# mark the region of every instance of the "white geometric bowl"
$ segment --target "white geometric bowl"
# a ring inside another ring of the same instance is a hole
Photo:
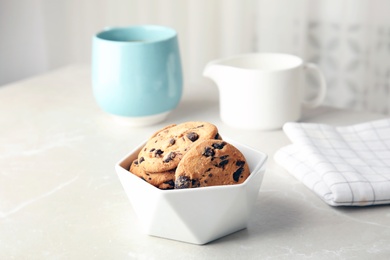
[[[151,185],[128,171],[131,163],[137,156],[144,143],[140,145],[122,160],[116,164],[115,168],[121,183],[146,234],[195,244],[204,244],[247,227],[247,223],[258,195],[264,174],[267,155],[229,139],[224,138],[224,140],[238,148],[244,155],[251,170],[251,174],[243,184],[196,188],[171,190],[161,190]]]

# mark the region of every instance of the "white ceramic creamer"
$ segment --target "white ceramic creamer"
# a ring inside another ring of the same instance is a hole
[[[220,98],[220,112],[221,120],[228,125],[236,128],[266,130],[279,129],[287,122],[300,120],[302,105],[309,108],[316,107],[322,103],[326,95],[326,84],[323,75],[316,65],[312,63],[306,63],[300,58],[292,55],[279,53],[250,53],[209,62],[204,69],[203,75],[213,80],[219,88]],[[319,83],[319,89],[317,95],[311,100],[304,100],[305,84],[305,73],[311,71],[318,79]]]

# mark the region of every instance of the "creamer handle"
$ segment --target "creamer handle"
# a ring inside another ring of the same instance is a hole
[[[303,103],[304,107],[309,108],[314,108],[319,106],[324,100],[326,96],[327,88],[326,82],[322,72],[321,71],[318,67],[318,66],[312,63],[305,63],[304,66],[305,72],[311,72],[315,75],[319,82],[319,89],[317,94],[313,99],[309,100],[304,100]]]

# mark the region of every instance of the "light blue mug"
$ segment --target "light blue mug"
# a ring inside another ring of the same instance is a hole
[[[172,110],[179,104],[182,94],[182,83],[183,85],[181,62],[176,31],[171,28],[152,25],[110,28],[96,34],[93,39],[92,54],[92,83],[94,96],[99,106],[106,112],[127,119],[132,125],[150,125],[163,121]]]

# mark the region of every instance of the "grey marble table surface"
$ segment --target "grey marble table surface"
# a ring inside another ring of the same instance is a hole
[[[273,161],[273,155],[277,149],[290,143],[282,130],[270,131],[254,131],[231,128],[220,121],[218,107],[218,99],[206,98],[201,95],[187,95],[165,122],[150,127],[131,127],[119,122],[100,110],[93,98],[90,80],[90,68],[86,65],[74,65],[0,87],[0,259],[390,259],[390,206],[356,207],[332,207],[326,204],[313,193]],[[115,163],[156,130],[168,124],[195,120],[210,121],[218,126],[221,134],[267,153],[269,158],[265,175],[248,228],[201,246],[149,236],[142,233],[136,216],[122,188],[114,169]],[[305,111],[301,121],[325,123],[335,125],[346,125],[383,118],[384,115],[322,107],[311,111]]]

